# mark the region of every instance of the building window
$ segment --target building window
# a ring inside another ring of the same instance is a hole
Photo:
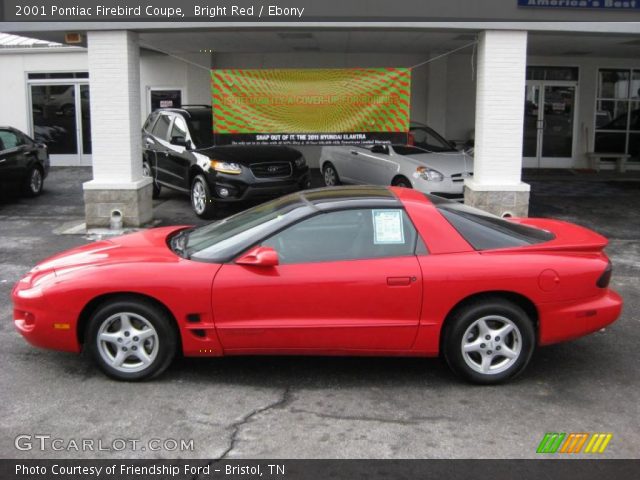
[[[559,81],[578,81],[579,77],[579,71],[578,67],[543,66],[528,66],[526,70],[526,80],[536,80]]]
[[[595,118],[595,128],[594,151],[601,153],[627,153],[631,155],[630,161],[640,161],[640,70],[622,69],[600,69],[598,75],[598,83]]]

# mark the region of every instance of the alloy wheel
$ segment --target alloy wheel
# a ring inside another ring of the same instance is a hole
[[[517,362],[522,351],[522,335],[516,324],[507,317],[496,315],[490,315],[478,319],[469,326],[462,337],[461,348],[463,360],[472,370],[485,375],[492,375],[504,372]]]
[[[200,180],[195,180],[192,189],[192,203],[195,211],[199,215],[203,213],[205,209],[206,205],[206,194],[204,186]]]
[[[33,168],[30,179],[29,184],[31,191],[34,195],[39,193],[42,187],[43,178],[42,180],[42,174],[38,168]]]
[[[133,373],[141,371],[149,367],[155,360],[158,354],[159,346],[159,336],[151,322],[141,315],[130,312],[120,312],[108,317],[99,328],[96,339],[98,352],[105,363],[121,373]]]
[[[337,182],[337,176],[335,171],[332,166],[327,166],[324,170],[324,177],[325,185],[328,186],[335,186]]]

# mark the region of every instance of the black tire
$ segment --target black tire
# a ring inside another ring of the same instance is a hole
[[[152,178],[152,185],[153,189],[152,194],[152,198],[156,199],[160,196],[161,190],[161,186],[157,182],[155,178]],[[149,177],[153,177],[153,172],[150,165],[148,161],[143,161],[143,176]]]
[[[35,197],[41,194],[43,189],[44,181],[44,176],[43,172],[41,168],[37,166],[32,166],[29,170],[24,182],[22,189],[24,195],[30,197]]]
[[[393,186],[412,189],[412,185],[411,183],[406,177],[402,176],[397,176],[399,177],[394,178],[392,182],[392,186]]]
[[[337,170],[331,162],[326,162],[323,166],[322,172],[325,185],[329,187],[334,186],[340,185],[341,183]],[[328,180],[332,178],[334,180]]]
[[[454,312],[446,325],[442,345],[445,358],[451,369],[458,375],[471,382],[479,384],[496,384],[512,379],[524,370],[531,358],[535,345],[536,338],[533,323],[524,310],[517,305],[500,298],[487,298],[467,305]],[[498,328],[511,326],[512,330],[504,336],[500,336]],[[482,319],[489,330],[480,329]],[[466,354],[463,349],[469,350]],[[510,352],[506,357],[505,352]]]
[[[150,379],[162,373],[170,365],[177,351],[177,336],[172,321],[165,311],[149,301],[124,297],[107,302],[100,306],[90,318],[85,339],[85,344],[91,356],[101,370],[111,378],[124,381],[137,381]],[[119,338],[113,342],[98,340],[104,334]],[[150,361],[147,366],[138,355],[143,349]],[[132,328],[128,328],[120,322],[125,313]],[[119,354],[124,357],[121,367],[115,367]],[[150,328],[155,335],[144,339],[141,335],[149,335]]]
[[[191,185],[190,195],[192,207],[194,211],[200,218],[207,219],[213,218],[215,213],[215,203],[206,180],[202,174],[198,174],[194,178]]]

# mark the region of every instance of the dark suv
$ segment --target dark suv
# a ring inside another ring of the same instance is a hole
[[[213,146],[212,113],[210,106],[184,106],[180,108],[168,108],[156,110],[150,114],[143,127],[142,135],[143,159],[143,173],[153,178],[153,193],[155,199],[163,186],[190,194],[192,206],[196,214],[203,218],[210,218],[213,214],[217,203],[221,203],[274,197],[309,187],[309,170],[304,157],[297,149],[281,146]]]

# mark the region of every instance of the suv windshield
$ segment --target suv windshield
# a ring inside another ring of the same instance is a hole
[[[481,210],[436,196],[425,194],[441,213],[473,248],[477,250],[485,250],[530,245],[546,242],[555,239],[554,234],[548,231],[509,221]]]
[[[310,213],[311,207],[297,194],[293,194],[265,203],[222,220],[188,231],[179,251],[175,251],[190,259],[212,262],[224,262],[228,261],[269,234]]]

